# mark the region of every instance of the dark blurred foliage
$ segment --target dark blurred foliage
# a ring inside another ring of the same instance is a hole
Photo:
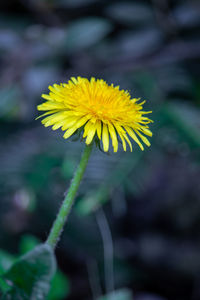
[[[40,94],[47,91],[48,85],[66,81],[72,76],[81,76],[102,78],[130,91],[133,96],[147,99],[145,110],[153,109],[152,146],[141,153],[136,144],[133,153],[120,153],[107,155],[94,150],[77,201],[56,252],[59,266],[70,282],[70,295],[65,299],[92,299],[92,290],[95,297],[101,294],[100,284],[104,294],[113,285],[111,276],[104,280],[104,267],[112,276],[112,251],[103,256],[103,246],[114,250],[114,285],[116,289],[125,288],[132,290],[135,300],[200,300],[200,294],[200,156],[200,70],[200,4],[198,0],[151,0],[130,1],[72,0],[1,0],[0,5],[0,157],[0,197],[0,247],[14,255],[19,252],[19,244],[24,234],[30,233],[41,240],[45,240],[81,153],[83,143],[63,140],[61,132],[44,128],[35,118],[38,114],[35,106],[41,102]],[[103,244],[101,232],[108,241]],[[109,236],[111,230],[113,243]]]

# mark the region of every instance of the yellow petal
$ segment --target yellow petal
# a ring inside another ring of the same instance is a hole
[[[55,113],[47,117],[42,120],[42,124],[46,125],[44,126],[46,127],[50,126],[54,124],[59,121],[63,120],[66,117],[63,114],[63,112],[58,112],[56,113]]]
[[[51,91],[55,94],[57,94],[62,88],[60,85],[54,84],[55,85],[51,86],[48,87],[50,91]]]
[[[41,97],[47,100],[53,101],[52,97],[50,95],[46,94],[42,94]]]
[[[99,139],[100,140],[101,140],[101,136],[102,126],[101,121],[97,121],[97,135]]]
[[[68,138],[77,130],[76,127],[71,127],[73,128],[68,129],[63,136],[66,140]]]
[[[47,115],[54,114],[52,113],[56,113],[59,111],[55,110],[50,110],[52,111],[49,111],[37,117],[35,120],[37,120]]]
[[[123,135],[125,133],[122,127],[115,122],[114,127],[115,125],[116,130],[119,135],[121,139],[124,151],[126,151],[126,143],[124,138]]]
[[[109,149],[109,138],[108,129],[107,125],[103,123],[102,139],[103,147],[105,152],[107,152]]]
[[[55,123],[52,127],[53,130],[56,130],[64,125],[65,121],[66,120],[62,120],[62,121]]]
[[[50,110],[52,110],[59,109],[59,110],[64,108],[64,105],[61,103],[50,101],[48,101],[44,103],[37,106],[37,109],[41,111]]]
[[[62,125],[62,129],[63,131],[73,126],[76,127],[75,125],[77,121],[77,118],[73,117],[69,117],[71,118],[66,118],[63,127]]]
[[[76,124],[76,127],[79,128],[85,124],[90,118],[91,117],[87,115],[83,117],[78,120]]]
[[[129,139],[125,133],[124,132],[123,136],[128,143],[130,148],[131,153],[132,151],[132,145]]]
[[[83,138],[84,138],[88,135],[88,131],[89,131],[91,126],[93,126],[93,123],[91,121],[87,121],[89,122],[85,125],[84,130]]]
[[[123,136],[119,131],[118,133],[122,141],[123,148],[126,153],[126,144],[125,140]]]
[[[143,126],[142,128],[142,126],[139,128],[137,129],[143,132],[147,135],[151,137],[152,136],[152,132],[148,129]]]
[[[134,141],[138,144],[142,151],[144,150],[144,148],[140,141],[139,140],[134,132],[130,127],[126,126],[124,126],[125,129]]]
[[[140,137],[144,143],[148,146],[150,146],[151,145],[149,141],[146,137],[141,134],[140,133],[138,130],[135,130],[136,132]]]
[[[93,139],[96,132],[96,124],[93,124],[93,127],[92,125],[88,131],[87,138],[86,139],[86,143],[87,145],[91,143]]]
[[[116,133],[114,128],[112,124],[110,123],[108,123],[108,127],[112,141],[112,145],[113,145],[114,152],[117,152],[118,150],[118,142]]]

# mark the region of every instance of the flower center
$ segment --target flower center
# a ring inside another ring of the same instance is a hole
[[[89,109],[90,113],[96,118],[100,120],[110,120],[112,118],[113,114],[113,113],[108,106],[101,104],[92,104]]]

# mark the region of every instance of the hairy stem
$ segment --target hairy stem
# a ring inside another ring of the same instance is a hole
[[[64,226],[66,222],[72,206],[74,202],[74,199],[80,184],[82,178],[86,168],[91,152],[92,148],[92,144],[90,145],[85,147],[84,151],[81,158],[80,163],[77,168],[75,172],[74,176],[72,180],[67,194],[64,199],[57,216],[54,222],[46,242],[48,244],[53,248],[55,248],[58,242]]]

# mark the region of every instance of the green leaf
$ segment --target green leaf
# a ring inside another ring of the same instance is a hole
[[[50,283],[55,273],[56,267],[56,262],[55,257],[53,251],[49,245],[45,244],[41,244],[34,249],[17,260],[9,270],[3,275],[3,279],[7,282],[11,289],[4,295],[2,299],[9,300],[41,300],[45,299],[48,293],[50,287]]]
[[[57,300],[65,298],[69,293],[70,287],[68,278],[59,270],[57,270],[51,282],[51,286],[48,295],[47,299],[50,300]],[[24,254],[30,251],[40,243],[39,239],[32,235],[27,234],[27,235],[22,236],[21,241],[20,239],[19,249],[21,254]]]
[[[115,291],[111,293],[99,298],[98,300],[133,300],[132,292],[128,289],[120,289],[122,290]]]

